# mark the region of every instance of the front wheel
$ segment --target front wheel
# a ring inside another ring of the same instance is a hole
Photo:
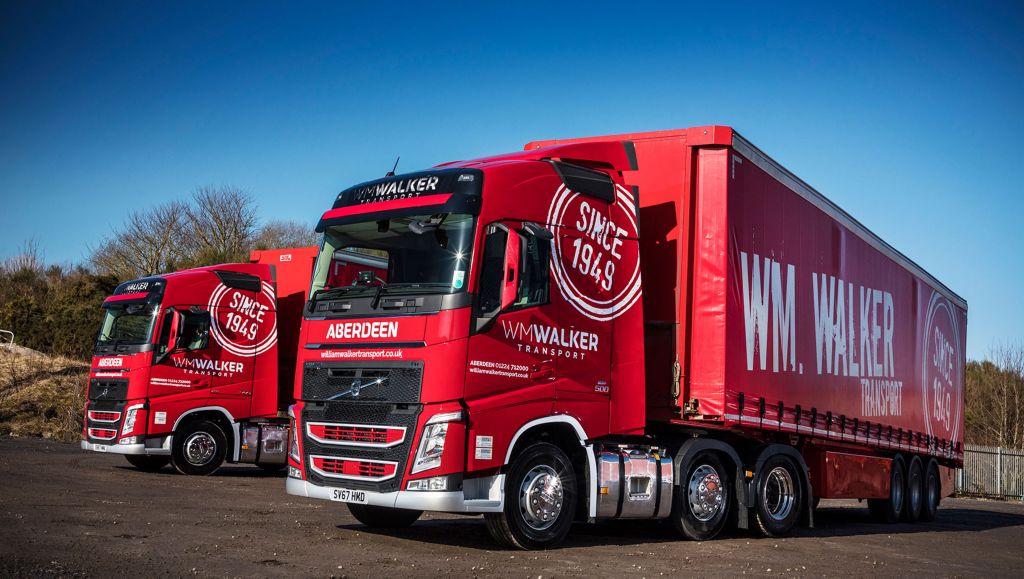
[[[170,458],[166,456],[134,455],[125,455],[126,460],[133,466],[138,469],[147,472],[156,472],[160,470],[170,462]]]
[[[409,527],[421,517],[422,511],[348,503],[348,508],[351,514],[361,523],[372,528],[392,529]]]
[[[505,479],[505,505],[502,513],[486,513],[485,518],[488,530],[494,539],[505,546],[527,550],[553,547],[562,541],[569,532],[576,509],[576,477],[569,458],[559,447],[546,443],[536,443],[519,454],[513,462]]]
[[[198,420],[187,424],[174,434],[173,439],[171,461],[176,470],[182,474],[189,475],[209,475],[218,469],[224,461],[226,454],[226,437],[223,431],[216,423],[206,420]]]
[[[729,474],[719,457],[714,452],[702,451],[695,455],[691,461],[681,469],[679,483],[675,489],[672,507],[671,521],[675,529],[689,539],[701,541],[712,539],[722,531],[728,522],[732,499]]]

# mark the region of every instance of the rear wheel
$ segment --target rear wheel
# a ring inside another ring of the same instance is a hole
[[[941,483],[939,478],[938,463],[933,459],[929,460],[925,470],[923,499],[920,520],[926,522],[930,522],[935,519],[941,498]]]
[[[796,524],[800,516],[803,495],[801,478],[797,466],[790,458],[780,455],[775,455],[766,460],[757,476],[756,483],[756,502],[754,516],[758,527],[765,536],[776,537],[788,534]]]
[[[542,549],[552,547],[561,542],[569,532],[576,509],[576,476],[568,456],[559,447],[546,443],[537,443],[528,447],[513,461],[505,480],[505,505],[502,513],[486,513],[485,518],[488,530],[495,540],[507,546],[522,549]]]
[[[870,512],[873,518],[880,522],[889,523],[896,522],[900,517],[904,507],[905,475],[905,470],[903,459],[898,456],[891,461],[890,494],[888,499],[869,499],[868,504]]]
[[[671,521],[676,530],[687,538],[700,541],[712,539],[721,532],[727,523],[732,502],[732,494],[728,472],[718,455],[709,451],[703,451],[696,454],[690,462],[681,469],[680,483],[675,489],[672,508]]]
[[[226,437],[221,427],[212,421],[204,420],[197,420],[187,424],[174,434],[172,446],[171,462],[178,472],[188,475],[209,475],[218,469],[224,461],[226,454]]]
[[[902,516],[903,520],[910,522],[916,522],[920,517],[922,510],[922,505],[924,498],[924,476],[921,459],[914,456],[911,460],[906,479],[905,506]]]
[[[170,462],[170,458],[166,456],[132,455],[125,455],[126,460],[137,469],[148,472],[155,472],[160,470]]]
[[[361,523],[372,528],[405,528],[416,522],[422,516],[422,511],[374,506],[349,503],[348,508],[352,515]]]

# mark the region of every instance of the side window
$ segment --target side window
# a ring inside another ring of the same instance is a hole
[[[538,234],[542,229],[533,224],[524,224],[525,227],[514,232],[519,241],[518,280],[515,299],[506,310],[513,311],[549,303],[550,293],[550,261],[551,241]],[[504,225],[490,224],[487,230],[487,235],[485,239],[478,296],[478,317],[489,318],[497,314],[501,306],[501,297],[505,271],[505,254],[510,233]]]
[[[190,351],[205,349],[209,344],[209,335],[211,320],[210,312],[201,310],[199,311],[192,310],[182,312],[182,330],[180,342],[181,346]]]
[[[524,229],[521,239],[520,262],[520,277],[514,309],[531,307],[549,303],[550,273],[549,267],[550,247],[550,241],[539,238],[528,229]]]
[[[503,228],[493,224],[488,226],[484,246],[478,297],[478,317],[492,317],[497,313],[501,303],[501,283],[503,279],[504,267],[504,253],[509,233]]]

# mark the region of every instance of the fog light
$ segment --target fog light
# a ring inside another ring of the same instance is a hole
[[[302,474],[300,469],[290,466],[288,468],[288,477],[300,479],[302,478]]]
[[[119,444],[136,444],[140,442],[141,437],[135,436],[130,437],[124,437],[119,440]]]
[[[447,490],[448,477],[434,477],[410,481],[407,485],[407,490],[412,491],[443,491]]]

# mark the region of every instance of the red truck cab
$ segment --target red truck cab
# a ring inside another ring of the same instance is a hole
[[[124,454],[130,463],[144,469],[159,469],[169,462],[184,474],[210,474],[225,461],[255,463],[270,469],[283,469],[288,438],[286,410],[292,399],[294,368],[302,311],[316,247],[252,252],[251,263],[210,266],[151,276],[122,283],[103,304],[104,314],[90,369],[82,448],[94,451]]]

